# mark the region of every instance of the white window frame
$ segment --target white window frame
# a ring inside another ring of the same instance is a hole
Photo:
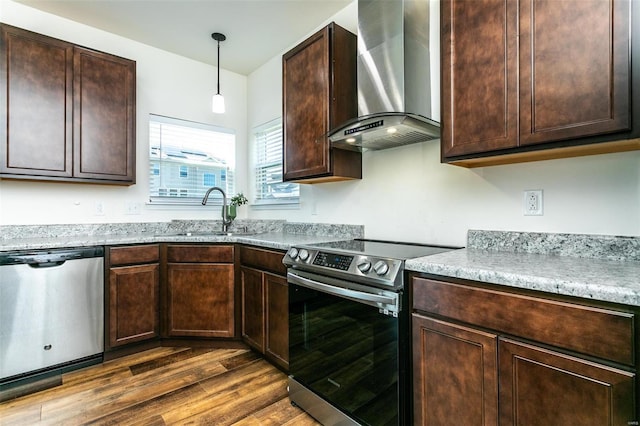
[[[282,170],[283,165],[282,144],[282,118],[277,118],[255,127],[252,132],[252,149],[251,164],[253,188],[252,207],[257,208],[295,208],[299,207],[300,198],[298,184],[290,184],[298,186],[298,196],[269,199],[261,197],[260,188],[262,184],[261,177],[266,179],[265,174],[260,171],[277,166]],[[267,155],[263,150],[270,150],[272,155]],[[274,151],[279,153],[279,158],[273,156]],[[264,143],[271,143],[269,147],[264,146]],[[258,151],[263,149],[262,156]],[[272,132],[265,136],[264,132]],[[265,157],[269,157],[267,162]]]
[[[193,177],[191,177],[192,171],[191,166],[188,162],[187,167],[187,177],[180,177],[180,165],[174,173],[179,174],[175,178],[170,188],[158,188],[158,192],[167,195],[152,195],[152,181],[150,180],[148,187],[150,205],[201,206],[202,196],[185,196],[188,189],[176,183],[175,179],[180,180],[185,180],[194,179],[204,187],[204,181],[203,176],[199,176],[199,172],[193,171]],[[237,141],[236,136],[236,132],[230,129],[212,125],[185,120],[162,116],[154,114],[149,114],[149,165],[148,172],[150,179],[159,178],[159,175],[154,175],[154,164],[158,164],[157,168],[163,173],[162,167],[162,163],[158,163],[158,155],[155,156],[151,155],[152,138],[154,137],[151,132],[151,126],[155,123],[175,125],[187,128],[197,129],[211,131],[226,135],[231,135],[233,138],[233,157],[235,154]],[[228,166],[232,169],[224,171],[225,178],[221,182],[214,176],[218,186],[223,185],[229,199],[235,194],[235,177],[237,174],[236,159],[234,157]],[[220,193],[216,191],[211,193],[208,204],[222,204],[222,197]],[[231,187],[226,189],[227,182],[229,182]],[[234,179],[230,182],[229,179]]]

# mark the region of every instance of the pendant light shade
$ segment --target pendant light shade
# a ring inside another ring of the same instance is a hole
[[[225,113],[225,108],[224,97],[220,94],[218,93],[213,95],[212,100],[212,112],[215,113],[221,114]]]
[[[212,112],[220,114],[225,113],[225,106],[224,97],[220,93],[220,42],[226,40],[226,35],[219,33],[212,33],[212,38],[217,41],[217,94],[213,95],[212,102]]]

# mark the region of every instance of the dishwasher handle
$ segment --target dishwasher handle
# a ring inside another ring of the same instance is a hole
[[[0,266],[5,265],[14,265],[25,264],[37,268],[60,266],[69,260],[97,257],[104,257],[104,247],[100,246],[93,246],[91,247],[49,249],[26,251],[20,251],[0,253]]]
[[[41,269],[60,266],[67,262],[65,261],[67,260],[59,260],[61,261],[43,262],[39,262],[27,263],[28,266],[35,269]]]

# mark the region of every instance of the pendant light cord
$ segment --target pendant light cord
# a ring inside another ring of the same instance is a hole
[[[211,35],[213,39],[217,41],[217,93],[213,96],[212,101],[212,111],[215,113],[225,113],[224,98],[220,93],[220,70],[221,66],[220,61],[220,42],[226,40],[226,36],[224,34],[215,32]]]
[[[217,94],[220,94],[220,40],[218,40],[217,43]]]

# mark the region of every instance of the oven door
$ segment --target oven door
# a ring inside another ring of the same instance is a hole
[[[367,425],[395,425],[404,424],[405,411],[400,401],[406,399],[406,395],[401,395],[401,377],[406,374],[406,366],[400,365],[399,316],[401,294],[377,289],[368,289],[361,285],[290,269],[288,274],[289,292],[290,360],[290,373],[292,379],[359,423]],[[299,403],[292,393],[291,399],[323,423],[337,423],[332,419],[326,419]]]

